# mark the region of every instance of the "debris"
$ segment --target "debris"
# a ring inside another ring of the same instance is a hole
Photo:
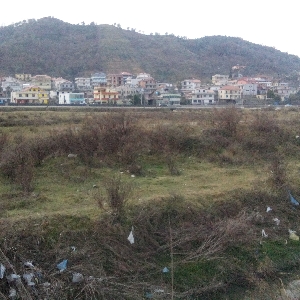
[[[48,282],[45,282],[41,285],[43,285],[43,287],[47,288],[51,286],[52,285]]]
[[[76,158],[77,156],[77,154],[68,154],[68,158]]]
[[[3,264],[0,264],[0,279],[3,279],[6,268],[5,267]]]
[[[76,247],[74,246],[72,246],[70,247],[73,252],[76,251]]]
[[[7,276],[6,275],[7,280],[9,283],[16,282],[20,281],[20,276],[16,274],[11,274]]]
[[[299,135],[296,135],[296,139],[300,138],[299,137]]]
[[[170,270],[166,267],[164,267],[162,271],[164,273],[168,273],[169,271]]]
[[[64,260],[58,264],[57,263],[57,268],[61,271],[59,272],[63,272],[67,267],[67,264],[68,260]]]
[[[290,200],[292,204],[298,206],[299,204],[299,202],[292,196],[290,192],[289,193]]]
[[[146,291],[145,296],[147,299],[152,299],[153,298],[153,294],[149,292],[147,292]]]
[[[132,230],[131,230],[129,235],[127,239],[129,240],[130,244],[133,244],[134,242],[133,230],[133,226],[132,225]]]
[[[25,262],[24,265],[26,267],[33,269],[35,268],[33,264],[31,263],[33,262],[27,261],[29,262]]]
[[[80,273],[73,273],[73,275],[72,282],[74,283],[78,283],[83,281],[84,279],[83,275]]]
[[[93,188],[97,188],[98,187],[95,183],[93,186]]]
[[[276,224],[278,227],[280,223],[280,220],[277,218],[273,218],[273,220]]]
[[[267,238],[268,236],[265,231],[266,230],[262,229],[262,237],[263,237]]]
[[[289,238],[295,241],[299,241],[299,237],[300,236],[296,235],[296,231],[290,230],[291,229],[288,230],[289,234]]]
[[[136,176],[133,174],[130,176],[133,178]]]
[[[266,210],[267,213],[273,210],[272,209],[272,208],[268,206]]]
[[[155,288],[154,293],[164,293],[164,289],[156,289]]]
[[[10,288],[9,292],[9,296],[8,297],[12,299],[16,299],[17,295],[17,293],[15,289],[14,288]]]
[[[30,286],[34,286],[35,284],[36,283],[32,282],[32,280],[34,276],[34,274],[32,273],[26,273],[28,274],[23,274],[23,278],[29,287]]]

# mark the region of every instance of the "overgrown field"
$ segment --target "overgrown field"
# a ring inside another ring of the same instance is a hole
[[[293,109],[240,110],[235,108],[190,110],[127,110],[109,111],[81,109],[57,110],[23,110],[3,108],[0,112],[0,262],[6,269],[0,284],[0,298],[7,299],[16,291],[16,299],[254,299],[286,299],[282,295],[289,281],[298,278],[300,262],[300,241],[288,238],[290,229],[300,234],[300,208],[290,201],[290,195],[300,200],[300,111]],[[66,270],[60,271],[56,266],[64,260],[68,260]],[[23,274],[32,274],[30,284],[23,278]],[[22,276],[10,281],[10,273]],[[131,231],[134,238],[134,244],[127,239]]]

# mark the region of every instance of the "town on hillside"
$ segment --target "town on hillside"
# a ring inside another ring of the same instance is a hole
[[[46,75],[17,74],[13,77],[0,77],[0,103],[14,105],[126,105],[162,107],[167,106],[192,105],[241,104],[241,105],[294,104],[300,99],[299,88],[291,85],[280,78],[275,78],[270,76],[244,77],[240,72],[244,67],[234,66],[229,75],[215,74],[209,82],[202,83],[200,79],[186,79],[178,83],[160,82],[156,81],[150,74],[140,73],[136,75],[126,72],[122,72],[118,74],[106,74],[102,72],[93,73],[90,77],[77,77],[73,82],[60,77],[56,79]]]

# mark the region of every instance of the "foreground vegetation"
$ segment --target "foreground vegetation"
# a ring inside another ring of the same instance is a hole
[[[300,124],[298,109],[268,110],[241,110],[230,108],[216,110],[182,111],[157,110],[153,111],[138,110],[134,112],[69,109],[64,111],[4,110],[0,112],[1,185],[0,216],[0,261],[6,268],[5,275],[30,273],[34,275],[35,286],[28,286],[24,280],[8,283],[6,279],[0,279],[0,295],[7,300],[11,288],[15,288],[20,299],[277,299],[288,281],[298,277],[300,242],[289,239],[289,230],[299,231],[299,207],[291,204],[288,191],[296,198],[300,197],[299,182],[299,141]],[[68,260],[67,269],[61,272],[55,266],[64,259]],[[83,274],[79,282],[72,282],[73,273]],[[132,228],[135,240],[132,245],[127,238]],[[35,266],[28,269],[24,264],[29,261]],[[268,236],[262,237],[262,229]],[[281,221],[277,226],[275,218]]]

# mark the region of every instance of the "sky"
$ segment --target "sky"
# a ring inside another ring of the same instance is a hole
[[[4,1],[1,5],[1,11],[5,12],[0,16],[0,25],[3,26],[29,19],[36,19],[51,16],[72,24],[89,24],[93,21],[97,24],[120,24],[123,29],[134,28],[144,34],[157,33],[163,34],[167,33],[190,38],[200,38],[206,36],[221,35],[226,36],[239,37],[247,41],[262,45],[273,47],[283,52],[300,56],[300,44],[298,40],[298,11],[297,0],[274,1],[260,0],[243,1],[237,0],[191,0],[181,1],[159,0],[144,1],[138,0],[84,1],[63,1],[53,0],[43,3],[36,0],[14,0],[14,2]]]

